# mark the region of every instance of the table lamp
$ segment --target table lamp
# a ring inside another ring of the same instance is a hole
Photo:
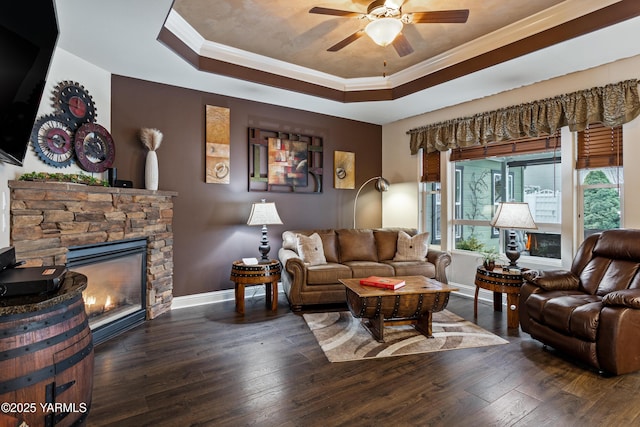
[[[388,190],[390,185],[388,181],[381,176],[377,176],[369,179],[362,184],[358,190],[354,201],[353,220],[353,228],[356,229],[356,211],[357,201],[360,193],[366,184],[375,180],[375,186],[376,190],[380,192],[384,192]]]
[[[278,214],[275,204],[272,202],[266,203],[264,198],[260,203],[253,203],[250,215],[247,224],[251,226],[258,225],[262,225],[262,237],[260,243],[259,250],[262,255],[260,262],[262,263],[270,261],[268,255],[270,248],[267,236],[267,225],[278,224],[283,224]]]
[[[505,254],[510,261],[509,268],[519,268],[516,261],[520,258],[520,253],[517,249],[515,229],[538,229],[531,214],[528,203],[522,202],[504,202],[499,204],[496,212],[490,223],[493,227],[509,230],[509,240]]]

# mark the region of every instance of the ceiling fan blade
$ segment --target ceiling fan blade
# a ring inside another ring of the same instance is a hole
[[[361,13],[350,11],[320,7],[314,7],[308,11],[309,13],[326,15],[338,16],[343,17],[356,17],[362,15]]]
[[[427,12],[418,12],[410,13],[412,23],[464,23],[468,20],[469,13],[469,9],[464,9],[460,10],[433,11]]]
[[[339,50],[345,47],[355,41],[361,37],[365,34],[364,30],[359,30],[346,38],[327,49],[327,51],[334,52]]]
[[[400,57],[406,56],[414,52],[412,47],[408,40],[403,33],[399,33],[396,37],[392,43],[393,46]]]

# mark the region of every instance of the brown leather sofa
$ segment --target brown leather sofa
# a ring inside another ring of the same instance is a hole
[[[580,247],[572,263],[570,271],[561,270],[524,273],[525,281],[521,289],[519,311],[522,330],[528,333],[534,338],[602,372],[618,375],[640,370],[640,230],[621,229],[607,231],[589,236]]]
[[[333,229],[285,231],[283,235],[283,243],[279,253],[279,258],[283,266],[282,279],[283,288],[293,311],[298,311],[309,305],[342,303],[346,301],[344,285],[338,279],[362,277],[367,277],[372,275],[385,277],[396,276],[421,275],[447,283],[446,268],[451,262],[450,253],[429,249],[424,259],[405,261],[393,261],[397,248],[398,233],[401,229],[411,236],[416,236],[416,229],[400,228],[388,229]],[[317,233],[321,236],[326,263],[319,265],[307,265],[297,252],[296,237],[298,233],[307,236]]]

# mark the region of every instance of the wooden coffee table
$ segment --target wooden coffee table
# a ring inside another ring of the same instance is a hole
[[[400,289],[392,290],[360,285],[360,278],[346,279],[339,280],[346,286],[346,294],[347,304],[352,315],[357,318],[363,318],[363,324],[378,342],[384,342],[384,326],[392,324],[413,324],[417,330],[428,338],[433,338],[432,331],[432,313],[443,310],[446,306],[451,292],[459,289],[437,281],[421,276],[396,276],[406,281],[406,285]]]

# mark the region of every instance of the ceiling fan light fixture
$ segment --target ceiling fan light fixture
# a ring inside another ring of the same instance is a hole
[[[366,34],[377,44],[381,46],[386,46],[392,43],[393,41],[401,31],[403,27],[403,23],[399,19],[393,18],[380,18],[369,23],[365,28]]]
[[[386,0],[384,3],[385,7],[392,9],[400,9],[403,3],[403,0]]]

